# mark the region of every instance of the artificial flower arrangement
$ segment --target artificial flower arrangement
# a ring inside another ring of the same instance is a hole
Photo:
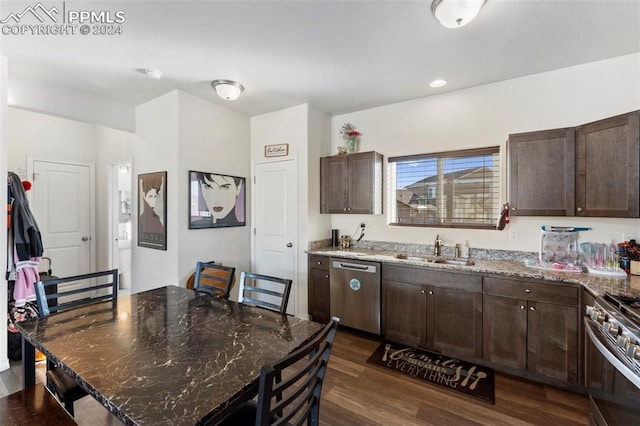
[[[359,138],[362,134],[361,132],[357,130],[353,124],[349,123],[344,123],[339,132],[340,136],[345,140],[346,144],[346,152],[344,147],[338,147],[339,155],[346,153],[354,153],[357,151],[357,145]]]

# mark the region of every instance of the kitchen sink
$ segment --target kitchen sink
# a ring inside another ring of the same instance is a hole
[[[472,259],[465,260],[440,258],[436,258],[431,260],[431,263],[444,264],[456,265],[463,266],[471,266],[475,264],[475,263]]]
[[[429,257],[412,256],[405,254],[401,253],[395,255],[395,258],[403,260],[418,262],[432,263],[441,264],[456,265],[461,266],[471,266],[475,264],[474,260],[468,259],[469,260],[455,259],[451,259],[440,257],[435,258]]]

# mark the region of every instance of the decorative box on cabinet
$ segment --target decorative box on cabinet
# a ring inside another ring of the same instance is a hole
[[[321,207],[321,213],[348,214],[382,214],[382,155],[372,151],[353,154],[324,157],[320,159]]]

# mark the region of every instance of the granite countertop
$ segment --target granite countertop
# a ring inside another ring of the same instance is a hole
[[[631,276],[624,278],[617,278],[583,272],[568,272],[539,269],[527,267],[523,261],[495,259],[472,258],[474,265],[460,265],[433,263],[425,262],[422,258],[428,258],[432,257],[425,254],[413,256],[409,254],[408,259],[400,259],[395,256],[402,252],[390,250],[375,250],[367,248],[356,248],[343,250],[330,248],[317,248],[308,250],[308,254],[339,257],[367,261],[373,261],[390,264],[445,270],[453,270],[463,272],[486,274],[494,274],[512,277],[553,282],[577,284],[582,286],[595,296],[602,295],[605,291],[615,293],[623,293],[635,296],[640,296],[640,276]]]

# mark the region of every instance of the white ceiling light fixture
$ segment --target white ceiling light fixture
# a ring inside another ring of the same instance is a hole
[[[447,83],[447,81],[443,79],[436,79],[430,82],[430,87],[435,88],[437,88],[445,86]]]
[[[459,28],[471,22],[477,15],[485,2],[485,0],[433,0],[431,8],[433,14],[442,25],[447,28]]]
[[[219,97],[226,100],[236,100],[244,90],[244,87],[239,83],[234,81],[228,80],[215,80],[210,83],[215,90]]]

